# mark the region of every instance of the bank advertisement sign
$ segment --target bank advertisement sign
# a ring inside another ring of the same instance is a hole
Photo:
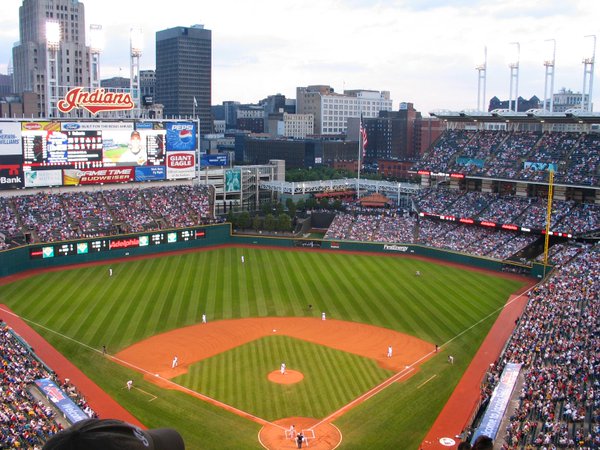
[[[21,188],[24,186],[23,182],[22,159],[21,155],[0,155],[0,189],[10,189]]]

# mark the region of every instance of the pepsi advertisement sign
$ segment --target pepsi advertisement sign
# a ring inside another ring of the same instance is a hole
[[[200,163],[202,167],[211,166],[228,166],[228,155],[224,154],[225,155],[209,155],[205,154],[201,156],[201,161]]]
[[[135,167],[135,181],[141,182],[145,181],[166,180],[166,166],[143,166],[141,167]]]
[[[197,131],[196,124],[192,122],[178,122],[176,123],[167,123],[167,131],[166,136],[167,140],[166,147],[166,151],[177,151],[196,150],[196,133]]]

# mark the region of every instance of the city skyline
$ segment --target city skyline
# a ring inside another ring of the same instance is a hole
[[[86,28],[91,24],[103,25],[105,43],[101,58],[101,79],[129,75],[129,28],[143,27],[144,47],[140,63],[141,70],[155,69],[155,33],[168,27],[202,24],[213,33],[212,105],[232,100],[250,104],[277,92],[295,99],[296,87],[317,84],[328,84],[338,92],[349,89],[388,90],[394,102],[393,109],[397,110],[400,102],[412,102],[419,111],[476,109],[477,101],[477,65],[483,61],[484,46],[488,52],[486,106],[493,95],[507,101],[509,95],[509,54],[514,52],[514,42],[520,43],[519,95],[527,99],[533,95],[544,98],[544,60],[551,56],[551,39],[556,40],[556,70],[554,92],[564,87],[580,93],[583,87],[583,57],[592,57],[592,35],[600,36],[600,1],[578,0],[568,2],[535,0],[524,4],[515,0],[496,2],[485,0],[421,1],[310,0],[297,4],[264,0],[257,4],[230,0],[202,9],[189,0],[173,0],[157,14],[155,10],[164,3],[153,2],[104,0],[85,0]],[[6,73],[13,46],[19,39],[18,9],[23,0],[3,0],[3,15],[0,19],[0,73]],[[595,69],[593,104],[599,105],[598,69]]]

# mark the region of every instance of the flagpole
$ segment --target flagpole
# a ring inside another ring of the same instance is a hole
[[[357,195],[357,199],[360,199],[360,174],[361,170],[362,142],[362,114],[361,112],[359,125],[358,146],[358,162]]]

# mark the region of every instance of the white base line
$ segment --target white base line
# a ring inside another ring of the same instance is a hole
[[[432,376],[427,380],[420,384],[417,388],[418,389],[419,389],[427,383],[433,379],[438,375],[436,374],[435,374]]]
[[[151,402],[157,399],[158,397],[152,394],[134,386],[132,387],[135,389],[136,389],[149,396],[152,397],[149,401],[150,402]]]

